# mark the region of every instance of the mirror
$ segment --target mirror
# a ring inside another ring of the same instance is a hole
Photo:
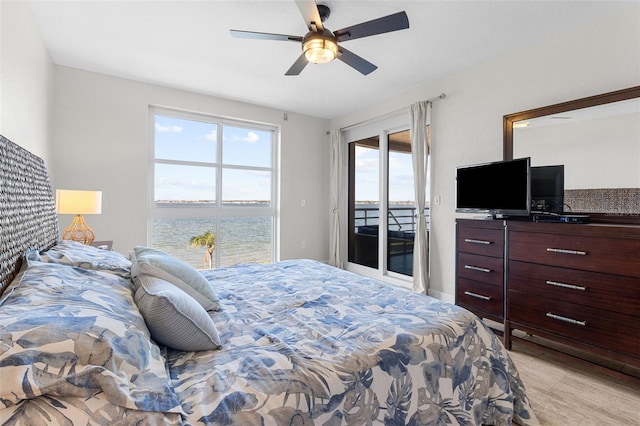
[[[564,179],[564,210],[577,213],[588,213],[595,222],[611,222],[634,223],[640,222],[640,85],[631,88],[512,114],[504,116],[504,160],[531,156],[531,166],[564,165],[565,174]]]

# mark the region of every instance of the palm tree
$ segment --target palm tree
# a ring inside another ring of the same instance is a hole
[[[206,247],[206,249],[203,261],[203,267],[206,267],[207,260],[209,264],[209,269],[212,269],[213,265],[213,255],[215,248],[215,235],[208,229],[204,234],[197,236],[192,237],[190,240],[190,245],[193,247]]]

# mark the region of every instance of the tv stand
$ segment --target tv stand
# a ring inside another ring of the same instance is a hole
[[[509,350],[516,330],[640,368],[640,267],[640,226],[620,224],[583,224],[547,223],[524,221],[486,221],[458,219],[456,223],[457,235],[457,254],[456,303],[483,317],[504,323],[504,344]],[[493,286],[503,285],[491,295],[482,292],[488,286],[482,277],[491,274],[478,272],[472,279],[461,273],[469,263],[467,253],[469,249],[462,243],[471,230],[478,240],[483,236],[496,235],[502,228],[504,239],[487,245],[503,248],[493,268],[497,276],[502,268],[502,280],[498,280]],[[470,301],[467,293],[493,298],[489,300],[481,299]],[[496,310],[488,312],[486,308],[492,301]],[[500,306],[499,297],[504,303]]]

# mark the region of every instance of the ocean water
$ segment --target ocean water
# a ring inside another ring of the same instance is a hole
[[[216,236],[216,248],[214,252],[214,266],[229,266],[234,264],[248,262],[267,263],[272,261],[272,249],[273,221],[271,217],[228,217],[219,219],[217,228],[215,218],[182,218],[178,219],[154,218],[151,223],[151,246],[166,252],[173,256],[183,260],[197,268],[208,268],[208,264],[204,260],[206,252],[206,247],[191,247],[189,243],[192,237],[201,235],[210,229]]]
[[[250,262],[267,263],[273,261],[273,218],[267,216],[263,217],[232,217],[220,218],[216,224],[216,218],[156,218],[151,221],[151,245],[198,268],[209,268],[205,258],[206,249],[202,247],[191,247],[189,242],[192,237],[201,235],[210,229],[216,236],[216,248],[214,252],[214,267]],[[390,218],[390,230],[413,230],[415,225],[414,210],[409,203],[390,205],[395,218]],[[377,225],[379,221],[377,205],[372,203],[357,203],[355,226]]]

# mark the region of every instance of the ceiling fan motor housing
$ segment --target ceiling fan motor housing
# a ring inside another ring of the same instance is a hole
[[[317,5],[318,12],[323,23],[329,18],[331,12],[329,7],[325,5]]]
[[[322,32],[318,32],[312,31],[308,32],[303,38],[302,42],[303,44],[307,42],[308,40],[313,39],[320,39],[329,40],[337,44],[337,41],[333,34],[329,29],[325,28],[324,28]]]

